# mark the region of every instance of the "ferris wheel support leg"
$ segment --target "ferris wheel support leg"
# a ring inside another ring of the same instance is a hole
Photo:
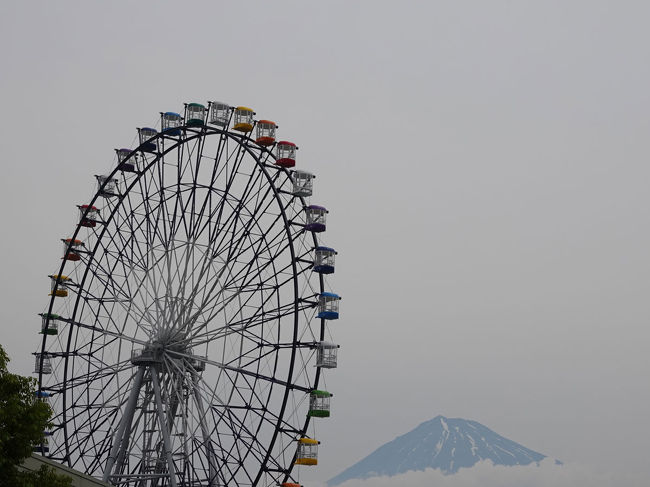
[[[207,427],[205,423],[205,417],[206,415],[201,396],[199,391],[197,374],[195,372],[193,375],[194,394],[200,418],[200,424],[204,443],[207,450],[209,469],[209,480],[208,487],[216,487],[219,485],[217,479],[217,472],[218,472],[216,459]]]
[[[161,430],[168,467],[170,487],[177,487],[176,478],[176,474],[172,456],[170,436],[164,412],[163,411],[163,406],[160,386],[157,374],[157,370],[153,369],[151,374],[156,404],[156,408]]]
[[[145,366],[140,366],[135,377],[133,386],[130,393],[126,408],[123,415],[116,433],[113,439],[113,445],[103,475],[103,481],[107,482],[111,474],[118,455],[122,456],[127,447],[119,448],[125,443],[125,437],[130,429],[134,413],[137,405],[137,401],[143,378],[145,371]]]

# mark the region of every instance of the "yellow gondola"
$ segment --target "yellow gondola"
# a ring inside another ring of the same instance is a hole
[[[298,465],[305,465],[312,466],[317,465],[318,447],[319,441],[313,439],[307,438],[302,438],[298,440],[298,449],[295,464]]]
[[[63,297],[68,297],[67,284],[70,280],[69,276],[61,275],[52,275],[48,277],[50,277],[52,282],[51,292],[49,294],[50,296]]]
[[[247,133],[252,131],[253,127],[253,120],[254,112],[251,108],[240,106],[235,108],[234,115],[234,122],[233,129],[239,131]]]

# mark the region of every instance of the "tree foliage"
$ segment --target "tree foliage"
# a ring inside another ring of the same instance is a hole
[[[57,475],[54,471],[43,465],[39,471],[33,472],[20,472],[17,467],[23,460],[32,454],[32,446],[41,442],[44,432],[49,425],[51,410],[46,402],[37,400],[35,393],[37,385],[35,379],[9,373],[7,366],[10,359],[0,344],[0,487],[8,486],[15,487],[66,487],[72,485],[69,477]]]

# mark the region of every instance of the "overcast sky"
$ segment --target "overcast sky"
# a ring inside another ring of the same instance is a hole
[[[11,354],[13,370],[29,375],[38,340],[39,314],[47,304],[48,278],[60,266],[61,238],[72,232],[78,205],[93,195],[94,176],[113,166],[114,148],[132,145],[138,127],[155,124],[159,111],[181,111],[183,102],[217,100],[254,107],[259,117],[277,121],[280,137],[298,142],[300,165],[317,173],[314,202],[331,210],[325,242],[340,251],[332,289],[343,296],[340,320],[331,327],[341,347],[340,367],[327,374],[327,389],[334,393],[332,418],[317,421],[321,465],[301,473],[301,480],[326,480],[394,437],[439,414],[476,420],[525,446],[596,474],[621,471],[650,480],[647,447],[650,436],[649,340],[650,184],[650,4],[643,1],[573,1],[269,2],[4,2],[0,5],[1,190],[3,276],[0,289],[0,341]]]

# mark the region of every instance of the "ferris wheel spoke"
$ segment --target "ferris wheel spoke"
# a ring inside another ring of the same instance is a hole
[[[233,168],[230,179],[226,185],[226,194],[228,191],[228,189],[234,180],[237,173],[237,169],[242,162],[244,153],[238,147],[237,152],[234,156]],[[189,234],[186,227],[186,235],[190,235]],[[227,170],[227,165],[223,167]],[[179,200],[177,199],[177,205]],[[181,179],[179,176],[179,181]],[[226,173],[226,177],[228,177],[227,175]]]
[[[84,411],[81,415],[76,414],[74,423],[76,430],[71,433],[71,437],[84,439],[79,433],[83,431],[100,431],[105,427],[110,429],[118,418],[118,413],[123,404],[122,399],[124,392],[132,389],[131,384],[135,389],[139,388],[138,373],[134,373],[122,386],[118,387],[109,395],[104,396],[102,391],[98,391],[97,395],[93,398],[88,400],[88,404],[72,405],[73,408],[77,408]],[[74,453],[78,450],[81,456],[85,457],[90,456],[95,457],[94,452],[89,454],[86,449],[87,444],[82,441],[78,441],[75,448],[71,448],[70,453]],[[94,435],[88,435],[85,441],[90,441]],[[109,377],[109,381],[106,385],[107,388],[113,379]],[[76,418],[83,420],[77,423]],[[114,406],[110,407],[108,405],[114,403]],[[105,442],[103,447],[107,447]],[[94,444],[91,447],[96,448]]]
[[[76,440],[67,443],[66,452],[66,456],[77,456],[85,463],[86,467],[91,467],[93,463],[88,464],[85,460],[89,458],[93,461],[103,453],[108,447],[107,438],[105,435],[98,445],[95,440],[95,435],[103,431],[108,432],[117,419],[118,408],[108,408],[106,405],[90,403],[86,405],[73,406],[73,410],[74,414],[73,419],[67,422],[74,428],[67,433],[69,437]],[[127,388],[123,387],[115,391],[113,397],[124,394]]]
[[[86,386],[95,382],[106,378],[110,378],[119,373],[131,367],[130,360],[118,362],[118,363],[107,368],[98,369],[93,371],[89,371],[80,375],[76,375],[71,377],[67,377],[65,381],[58,384],[53,384],[43,388],[45,390],[61,393],[65,392],[68,389],[73,390],[77,387]]]
[[[233,464],[237,466],[235,471],[230,471],[231,477],[237,472],[237,468],[242,465],[247,455],[254,452],[260,460],[264,450],[264,446],[258,440],[256,435],[245,423],[245,417],[248,413],[244,411],[244,418],[233,412],[236,410],[215,408],[215,405],[211,405],[212,412],[216,414],[214,433],[213,437],[216,436],[222,457],[222,464],[226,465]],[[229,436],[238,441],[232,441],[229,449],[224,440],[223,436]],[[219,425],[226,425],[230,433],[228,434],[220,430]],[[239,442],[243,443],[244,448],[240,448]]]
[[[236,279],[246,279],[246,283],[239,286],[240,288],[248,286],[265,272],[269,270],[273,270],[279,273],[293,269],[294,262],[287,262],[282,269],[275,268],[275,261],[290,250],[291,245],[297,236],[292,234],[286,242],[278,240],[278,243],[282,242],[281,246],[276,244],[276,240],[281,236],[281,232],[279,232],[269,240],[263,235],[258,238],[256,242],[251,242],[250,246],[242,250],[234,258],[235,261],[245,252],[252,251],[253,255],[259,256],[259,260],[265,260],[261,264],[252,259],[244,266],[242,266],[238,273],[232,276],[232,279],[224,284],[224,288],[228,288],[234,285]],[[266,256],[261,253],[263,243],[267,252]],[[254,274],[250,272],[254,265],[258,268]],[[268,278],[259,282],[264,284]],[[303,265],[302,273],[307,269]],[[269,252],[274,249],[274,253]]]
[[[263,458],[266,452],[266,446],[260,441],[256,431],[253,431],[245,425],[244,421],[249,414],[249,410],[239,410],[244,412],[244,417],[240,418],[236,410],[230,409],[221,410],[213,408],[213,412],[220,418],[216,423],[227,425],[233,438],[236,440],[227,451],[229,457],[230,456],[240,460],[234,474],[243,464],[249,454],[253,453],[257,462],[263,462]],[[235,382],[233,382],[233,390],[237,387]]]
[[[242,236],[250,226],[254,224],[254,218],[264,213],[274,204],[273,193],[270,185],[264,188],[260,186],[255,192],[251,186],[251,192],[248,196],[250,199],[237,200],[235,205],[231,205],[231,211],[230,215],[219,232],[222,236],[220,240],[215,242],[215,254],[219,254],[223,253],[226,242],[226,236],[231,235],[231,244],[235,236]],[[250,203],[254,203],[253,207],[253,211],[248,212],[249,220],[242,226],[242,230],[237,231],[237,226],[241,221],[240,215],[242,210]],[[257,173],[261,183],[261,173]]]
[[[129,191],[123,199],[127,205],[122,205],[114,212],[111,221],[115,228],[110,234],[110,243],[116,243],[116,239],[119,239],[119,245],[116,249],[118,256],[123,256],[130,264],[138,266],[141,260],[146,256],[146,251],[142,249],[142,245],[137,237],[141,234],[144,239],[144,245],[150,244],[150,238],[148,232],[148,227],[145,220],[138,221],[135,219],[137,210],[143,205],[146,213],[147,200],[143,198],[141,203],[135,206],[132,201],[132,193],[135,198],[135,191]],[[128,233],[120,231],[125,225],[128,229]]]
[[[215,186],[219,172],[219,165],[218,163],[227,145],[227,137],[225,133],[221,133],[216,151],[216,154],[214,158],[209,158],[212,162],[212,171],[209,184],[207,185],[197,185],[197,187],[201,187],[207,189],[205,197],[201,205],[201,208],[198,214],[197,221],[199,222],[202,220],[206,210],[216,189]],[[195,240],[199,238],[202,232],[201,230],[197,233],[195,232],[192,236]],[[204,228],[209,225],[211,219],[207,217],[207,224],[202,227]],[[194,230],[199,230],[198,225]]]
[[[189,222],[185,232],[188,239],[194,238],[194,222],[196,207],[196,199],[197,188],[195,183],[199,178],[199,173],[203,156],[203,150],[205,146],[205,139],[199,136],[197,144],[198,146],[194,160],[194,171],[192,171],[192,164],[191,157],[188,157],[188,166],[191,172],[191,178],[194,189],[191,193],[186,204],[182,210],[182,214],[189,214]]]
[[[276,310],[275,314],[270,312],[253,317],[238,321],[228,325],[228,329],[217,329],[217,330],[194,335],[184,340],[195,346],[199,346],[210,343],[215,340],[220,340],[233,335],[239,335],[245,338],[247,334],[252,333],[252,329],[267,323],[278,322],[283,317],[292,315],[294,312],[293,307],[290,307],[285,310]],[[260,339],[258,335],[257,339],[258,343]]]
[[[274,289],[273,293],[269,294],[255,310],[252,315],[237,321],[230,321],[220,328],[211,332],[203,332],[209,323],[220,314],[228,303],[219,307],[216,310],[212,309],[208,315],[204,317],[202,325],[194,328],[193,334],[187,337],[193,341],[200,337],[210,337],[211,339],[222,338],[234,333],[238,333],[242,329],[247,329],[250,327],[268,322],[277,320],[292,313],[295,309],[295,303],[290,303],[282,307],[278,307],[271,310],[268,309],[264,310],[264,305],[273,298],[278,289]],[[241,302],[241,306],[247,306],[248,300],[252,299],[253,295],[252,293],[246,301]],[[312,306],[311,303],[302,303],[297,306]],[[192,321],[195,322],[198,317],[194,316]],[[231,301],[236,296],[241,296],[238,294],[232,296]],[[208,303],[203,303],[207,308]]]
[[[271,312],[275,310],[264,310],[264,305],[274,296],[271,294],[257,307],[255,312],[251,318],[255,318],[259,312],[263,315],[268,314],[271,318],[278,317]],[[210,315],[204,319],[204,325],[196,330],[195,334],[199,332],[218,314],[222,311],[225,306],[222,306],[216,310],[212,310]],[[305,307],[313,307],[314,303],[306,301],[305,302],[301,302],[297,305],[299,309]],[[234,325],[238,325],[252,320],[248,319],[247,320],[243,320],[239,323],[228,323],[227,326],[232,328]],[[241,304],[244,306],[248,304],[248,301],[254,297],[254,293],[249,293],[248,298]],[[207,300],[202,303],[202,308],[207,308],[210,304],[211,300]],[[238,292],[232,296],[241,296],[242,285],[237,288]],[[277,283],[272,289],[276,294],[280,287]],[[290,303],[287,307],[289,311],[293,305],[295,307],[294,303]],[[284,281],[289,282],[290,280]]]
[[[266,382],[279,385],[286,388],[299,390],[303,392],[309,392],[310,389],[281,380],[274,377],[266,376],[238,367],[231,366],[211,360],[206,358],[207,359],[202,359],[206,364],[211,365],[224,370],[266,381]],[[174,356],[192,358],[188,355],[173,351],[169,351],[170,355]]]
[[[102,328],[92,325],[86,324],[78,321],[74,321],[69,324],[100,333],[102,335],[108,336],[133,343],[139,345],[144,345],[148,342],[124,334],[119,332],[115,332]],[[109,315],[109,320],[114,323],[111,319]]]
[[[156,305],[159,304],[145,285],[151,281],[152,275],[154,280],[151,284],[153,284],[153,288],[157,290],[157,286],[155,282],[155,273],[150,272],[163,261],[162,257],[158,259],[152,258],[152,266],[146,270],[144,277],[141,281],[137,286],[137,290],[144,288],[145,292],[150,295]],[[138,309],[138,311],[143,318],[146,318],[148,316],[150,321],[153,322],[155,321],[154,317],[147,312],[145,312],[145,309]],[[128,302],[129,307],[138,307],[133,300]],[[105,271],[105,273],[108,277],[112,275],[110,271]],[[162,310],[158,308],[158,313],[162,312]],[[135,294],[131,291],[130,295],[132,296]],[[128,280],[126,280],[127,288],[128,286]]]
[[[173,212],[171,216],[170,237],[172,240],[176,238],[179,227],[180,229],[181,220],[185,228],[187,235],[187,224],[185,220],[185,215],[181,210],[180,215],[180,220],[177,222],[177,216],[179,213],[179,206],[182,210],[183,202],[183,192],[181,191],[181,187],[185,168],[183,162],[183,154],[187,149],[189,152],[189,148],[188,144],[185,144],[177,150],[176,173],[175,194]]]
[[[270,240],[268,238],[268,232],[261,232],[256,241],[252,242],[249,247],[241,249],[241,245],[245,239],[241,238],[233,246],[236,253],[230,258],[236,261],[246,252],[254,249],[253,255],[264,255],[260,253],[263,243],[267,251],[273,248],[275,240],[283,236],[285,232],[281,229],[276,234],[272,236]],[[264,263],[258,273],[252,276],[249,280],[256,278],[259,274],[261,270],[265,270],[269,266],[273,266],[275,260],[284,252],[290,248],[297,235],[295,234],[289,237],[285,245],[279,248],[279,252],[268,256],[268,261]],[[247,275],[247,271],[252,267],[255,260],[251,259],[248,264],[248,267],[244,267],[239,271]],[[289,263],[286,267],[290,267],[293,263]],[[238,274],[233,277],[239,277]],[[277,219],[274,223],[278,221]]]
[[[221,200],[217,202],[214,209],[209,216],[208,221],[214,221],[213,232],[208,238],[211,243],[218,233],[223,231],[222,219],[224,210],[226,208],[225,204],[228,200],[228,197],[235,181],[240,166],[243,161],[245,153],[241,148],[241,146],[237,146],[237,151],[234,157],[234,162],[232,166],[230,176],[227,174],[228,164],[224,165],[226,183],[224,187],[224,192]],[[228,215],[227,220],[231,218],[232,215]],[[248,181],[250,184],[250,175]]]
[[[204,299],[202,306],[203,308],[209,304],[209,299]],[[260,238],[258,242],[259,242],[258,251],[262,243],[264,243],[264,237]],[[274,259],[269,259],[269,265],[271,265],[273,260]],[[209,296],[212,294],[210,293],[204,293],[205,296]],[[227,288],[228,283],[227,283],[222,287]],[[216,296],[212,296],[213,299]],[[209,290],[212,291],[212,290],[213,289]]]
[[[135,309],[143,318],[147,316],[145,310],[139,308],[132,298],[120,287],[118,287],[119,292],[122,296],[119,298],[113,294],[107,294],[107,290],[111,289],[115,292],[115,286],[109,286],[109,279],[103,276],[99,273],[93,273],[94,281],[104,285],[104,292],[100,295],[96,295],[86,288],[79,293],[81,298],[92,308],[92,303],[97,303],[98,306],[105,307],[107,303],[119,304],[128,313],[131,309]],[[135,321],[135,325],[142,330],[145,334],[149,334],[148,330]],[[113,318],[108,319],[112,321]],[[110,274],[106,274],[108,277]]]

